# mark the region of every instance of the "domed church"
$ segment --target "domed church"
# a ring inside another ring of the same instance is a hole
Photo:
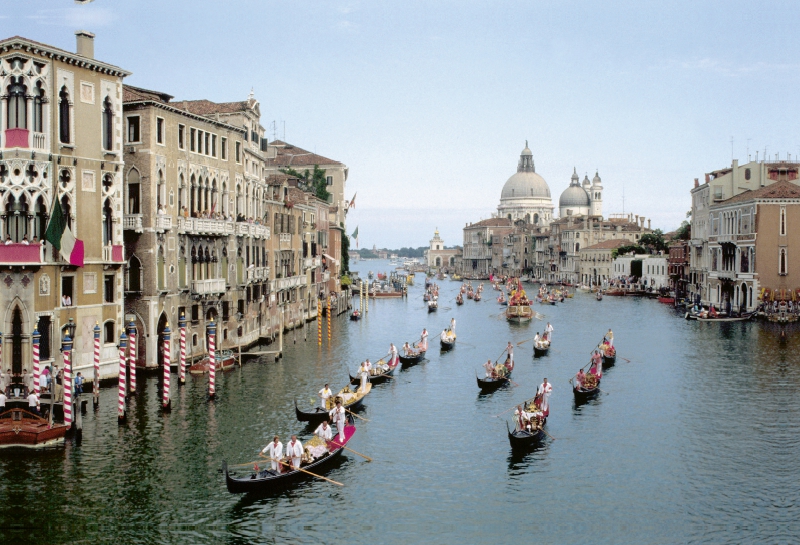
[[[574,170],[569,187],[562,192],[559,201],[559,217],[576,216],[580,215],[589,216],[602,216],[602,190],[603,190],[598,172],[590,183],[587,175],[581,184],[575,168]]]
[[[500,202],[498,209],[498,217],[506,218],[512,221],[523,220],[533,225],[546,226],[552,221],[553,205],[549,187],[544,178],[536,173],[532,153],[526,140],[526,145],[520,156],[517,172],[508,179],[502,190]]]

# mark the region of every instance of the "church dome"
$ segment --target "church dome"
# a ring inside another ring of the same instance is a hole
[[[559,207],[588,207],[590,204],[589,196],[585,190],[578,184],[571,184],[561,195],[559,201]]]
[[[521,198],[540,198],[551,199],[550,190],[545,180],[541,176],[536,173],[531,151],[528,147],[526,141],[526,146],[521,153],[517,172],[510,177],[503,187],[501,194],[501,200]]]

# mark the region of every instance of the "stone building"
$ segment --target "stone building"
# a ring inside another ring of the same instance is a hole
[[[576,170],[574,169],[570,185],[561,195],[559,199],[559,217],[564,218],[570,216],[576,216],[580,215],[602,217],[602,188],[601,180],[598,173],[596,173],[591,183],[586,175],[581,185]]]
[[[608,239],[584,248],[579,251],[579,275],[580,283],[589,286],[607,286],[610,279],[614,278],[613,269],[613,262],[614,258],[613,251],[631,243],[627,240],[619,238]]]
[[[94,34],[78,31],[76,52],[70,52],[17,36],[0,41],[0,209],[0,229],[7,244],[0,246],[0,263],[3,267],[0,301],[4,367],[18,373],[31,368],[31,336],[36,328],[41,335],[40,360],[45,364],[62,364],[59,348],[71,321],[75,328],[73,369],[92,377],[94,325],[101,327],[101,377],[117,374],[117,346],[123,322],[122,141],[122,80],[131,73],[94,58]],[[62,211],[69,231],[83,244],[83,260],[79,259],[80,242],[71,262],[42,238],[57,204]]]
[[[429,247],[425,252],[425,259],[428,267],[437,268],[444,267],[453,270],[458,252],[457,248],[446,249],[445,244],[439,233],[437,228],[433,237],[429,243]]]
[[[462,267],[461,273],[464,277],[476,279],[488,278],[492,272],[497,272],[495,268],[498,261],[497,257],[493,258],[493,246],[497,245],[500,252],[500,260],[502,260],[502,238],[513,230],[512,222],[506,218],[491,218],[474,223],[468,223],[463,230],[464,236]]]
[[[507,180],[502,189],[500,203],[497,209],[497,216],[514,222],[520,220],[530,224],[546,226],[552,219],[553,206],[549,187],[544,179],[535,172],[535,166],[532,154],[526,142],[526,146],[521,153],[517,171]]]

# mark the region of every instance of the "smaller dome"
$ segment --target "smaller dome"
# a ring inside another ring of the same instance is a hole
[[[578,185],[570,185],[561,195],[559,201],[559,207],[566,207],[576,206],[580,207],[588,207],[590,204],[589,196],[585,190]]]
[[[596,170],[596,173],[592,181],[593,185],[600,185],[601,183],[601,177],[600,179],[599,174]]]
[[[579,178],[578,174],[577,176],[576,168],[574,166],[574,171],[572,176],[571,178],[574,182],[578,182]]]

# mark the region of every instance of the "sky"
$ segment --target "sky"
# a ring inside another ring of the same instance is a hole
[[[503,184],[514,172],[527,139],[539,174],[548,182],[555,207],[573,172],[602,176],[604,214],[628,212],[652,218],[652,227],[673,231],[687,215],[693,179],[749,156],[800,156],[800,127],[797,123],[800,42],[794,36],[800,12],[794,2],[686,1],[458,1],[190,0],[99,0],[80,6],[72,0],[0,0],[0,37],[20,35],[74,52],[76,29],[95,32],[95,57],[133,72],[125,83],[169,93],[178,99],[243,100],[253,88],[268,134],[348,165],[347,197],[357,193],[356,207],[348,213],[347,230],[359,229],[359,247],[426,246],[437,226],[447,245],[461,244],[464,224],[490,217],[496,210]]]

